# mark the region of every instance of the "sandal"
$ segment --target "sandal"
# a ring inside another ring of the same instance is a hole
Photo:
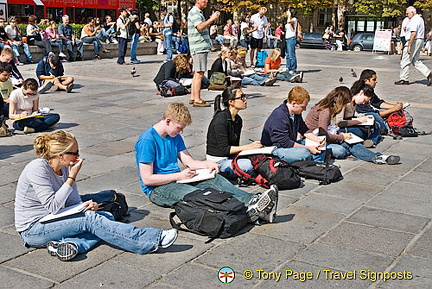
[[[193,107],[209,107],[212,106],[208,103],[205,102],[207,101],[202,100],[202,102],[195,102],[193,103]]]
[[[194,100],[192,99],[190,99],[189,102],[189,104],[194,104]]]

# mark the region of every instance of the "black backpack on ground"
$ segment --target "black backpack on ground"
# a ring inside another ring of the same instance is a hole
[[[259,184],[265,188],[269,188],[273,184],[282,190],[299,188],[301,184],[301,178],[291,166],[285,161],[274,155],[259,154],[257,155],[247,155],[241,156],[237,155],[232,162],[232,167],[238,178],[238,185],[250,185],[254,183]],[[239,158],[247,158],[251,160],[256,176],[252,176],[241,170],[237,162]]]
[[[301,177],[319,180],[321,185],[325,185],[344,179],[340,170],[337,166],[331,164],[318,162],[314,161],[297,161],[289,164],[291,165]]]
[[[171,79],[167,79],[162,81],[162,82],[159,86],[160,91],[159,91],[161,96],[166,97],[185,95],[189,93],[189,90],[185,87],[175,80]]]
[[[117,221],[121,220],[125,216],[129,216],[128,210],[129,208],[125,196],[121,193],[119,193],[114,190],[107,190],[92,194],[81,195],[81,200],[84,202],[90,200],[99,203],[99,211],[106,211],[111,213]]]
[[[205,236],[211,237],[206,243],[210,242],[216,238],[227,238],[234,235],[247,225],[250,220],[246,210],[245,204],[234,197],[232,193],[218,191],[211,188],[203,190],[196,190],[184,196],[182,200],[175,204],[173,207],[176,210],[170,214],[170,222],[173,228]],[[177,223],[174,219],[176,215],[182,223]],[[182,228],[183,224],[187,228]]]

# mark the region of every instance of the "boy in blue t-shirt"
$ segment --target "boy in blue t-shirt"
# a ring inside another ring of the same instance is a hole
[[[276,212],[278,192],[275,186],[263,193],[254,194],[248,193],[236,187],[223,177],[217,174],[215,178],[188,184],[178,183],[177,181],[189,179],[196,175],[196,170],[205,168],[219,173],[219,165],[213,162],[196,160],[192,158],[185,145],[181,134],[187,125],[192,123],[191,117],[187,108],[183,103],[171,103],[165,112],[161,121],[145,131],[139,138],[135,146],[136,154],[136,162],[140,178],[142,189],[153,203],[160,206],[170,207],[182,199],[185,195],[198,189],[213,188],[220,191],[230,192],[239,200],[247,205],[250,218],[253,223],[259,218],[269,222],[273,222]],[[185,167],[182,171],[178,164],[178,158]]]

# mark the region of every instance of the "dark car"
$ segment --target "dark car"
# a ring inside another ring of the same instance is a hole
[[[300,42],[300,48],[325,48],[325,44],[321,33],[303,33],[304,37],[303,41]],[[332,41],[332,50],[336,50],[337,47],[333,39]]]
[[[349,49],[355,51],[360,51],[365,50],[372,51],[373,47],[374,40],[375,34],[373,33],[356,33],[353,38],[350,40]]]

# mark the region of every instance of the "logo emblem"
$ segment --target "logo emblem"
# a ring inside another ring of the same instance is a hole
[[[234,281],[235,277],[235,273],[233,269],[227,266],[223,267],[218,271],[218,277],[219,281],[225,284],[228,284]]]

